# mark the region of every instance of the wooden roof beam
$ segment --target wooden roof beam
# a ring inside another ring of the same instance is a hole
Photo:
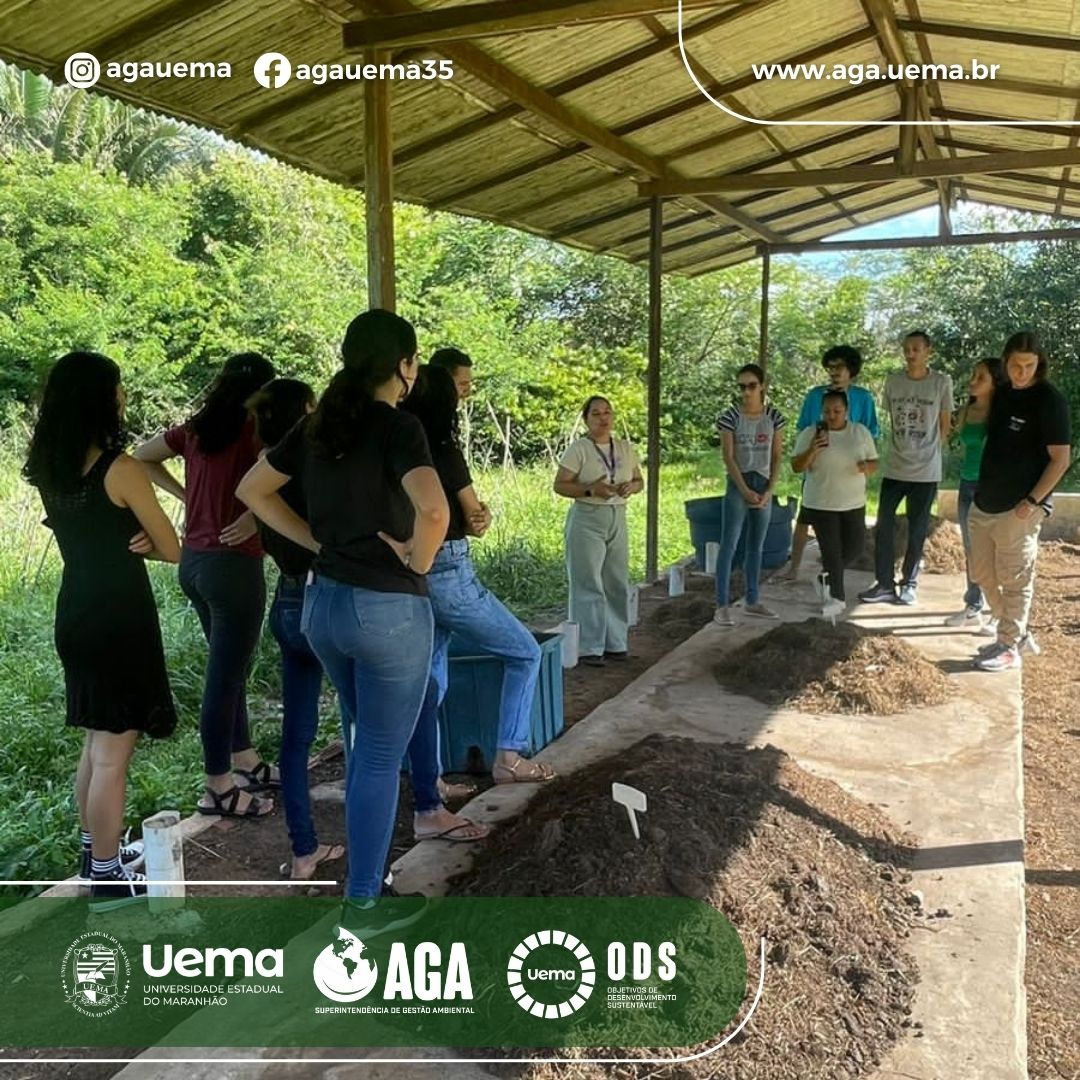
[[[1014,119],[1010,117],[996,117],[986,114],[935,108],[930,111],[932,116],[946,121],[951,120],[972,120],[988,122],[992,124],[1003,119]],[[1059,137],[1067,135],[1069,129],[1034,121],[1025,123],[1013,124],[1006,130],[1019,130]]]
[[[692,196],[733,191],[776,190],[823,185],[857,183],[889,183],[910,178],[929,179],[996,173],[1013,170],[1061,167],[1080,164],[1080,146],[1061,149],[1032,152],[1017,151],[1003,154],[989,154],[914,163],[909,174],[894,165],[831,168],[794,172],[775,172],[740,176],[731,174],[710,179],[657,180],[638,184],[641,197],[664,196]]]
[[[529,111],[545,119],[570,135],[655,178],[668,181],[678,179],[681,175],[663,160],[626,141],[595,121],[534,85],[471,43],[447,43],[441,50],[454,64],[487,84]],[[722,217],[733,221],[757,239],[772,242],[781,240],[780,236],[714,194],[707,194],[696,200]],[[417,10],[409,0],[361,0],[365,10],[377,9],[381,13],[412,13]]]
[[[152,10],[150,14],[136,19],[116,31],[95,40],[82,43],[82,50],[92,53],[104,62],[118,59],[158,37],[217,8],[222,7],[231,0],[174,0],[166,6]],[[63,64],[59,64],[49,73],[54,82],[64,82]]]
[[[557,97],[582,89],[616,73],[627,69],[678,47],[678,34],[669,34],[664,39],[649,43],[580,72],[546,88],[547,92]],[[467,138],[525,113],[526,109],[515,103],[510,103],[419,142],[396,150],[395,159],[399,165],[437,151],[461,139]],[[688,42],[701,35],[723,27],[746,14],[745,8],[736,8],[698,22],[684,29],[684,41]],[[752,9],[756,12],[781,0],[760,0]]]
[[[652,14],[672,14],[673,6],[670,0],[489,0],[489,2],[467,4],[437,9],[370,17],[360,21],[345,23],[342,28],[345,50],[355,50],[436,44],[629,18]],[[681,0],[684,11],[706,7],[714,9],[721,3],[731,3],[739,0]]]
[[[1080,240],[1080,228],[1050,228],[1040,230],[1024,231],[957,234],[947,237],[909,237],[853,240],[790,242],[774,247],[773,254],[801,254],[815,252],[896,250],[1026,242],[1042,240]]]
[[[897,18],[896,23],[898,30],[919,34],[957,38],[966,40],[1022,46],[1026,48],[1037,48],[1076,53],[1080,50],[1080,40],[1059,35],[1046,35],[1022,31],[904,18]]]
[[[1051,208],[1050,213],[1054,212],[1053,208],[1058,204],[1056,196],[1038,194],[1008,189],[996,188],[987,184],[969,183],[967,186],[969,191],[985,194],[992,198],[1005,199],[1009,198],[1039,203]],[[1080,207],[1066,207],[1076,214],[1080,214]],[[1012,178],[1018,182],[1020,178]]]

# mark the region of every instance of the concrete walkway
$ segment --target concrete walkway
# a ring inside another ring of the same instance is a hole
[[[829,778],[919,836],[922,845],[912,887],[923,892],[926,909],[950,913],[914,933],[910,946],[923,972],[913,1019],[923,1022],[923,1037],[902,1041],[877,1075],[884,1080],[1021,1080],[1027,1076],[1023,979],[1024,923],[1020,683],[1018,673],[987,675],[963,669],[981,639],[942,627],[943,616],[955,610],[963,586],[958,578],[927,576],[916,608],[862,607],[854,615],[860,624],[893,629],[953,673],[959,696],[944,707],[891,717],[814,716],[770,709],[758,702],[721,691],[710,673],[718,651],[768,631],[773,624],[747,620],[729,632],[708,626],[571,729],[540,756],[564,774],[605,757],[653,732],[780,747],[810,771]],[[476,1080],[488,1074],[477,1065],[353,1065],[330,1062],[341,1050],[270,1050],[243,1054],[263,1059],[260,1065],[228,1064],[239,1051],[151,1051],[119,1073],[123,1080],[200,1080],[211,1077],[347,1078],[452,1075],[452,1080]],[[469,853],[462,847],[426,842],[415,847],[395,867],[396,885],[404,891],[445,892],[447,878],[468,867]],[[492,789],[470,803],[469,816],[488,821],[506,820],[521,813],[536,788],[524,785]],[[767,587],[764,597],[790,621],[801,621],[815,612],[809,584]],[[212,1064],[168,1066],[161,1058],[213,1057]],[[310,1060],[301,1065],[275,1064],[276,1059],[301,1056]],[[869,582],[853,573],[850,592]],[[357,1051],[356,1057],[385,1056],[376,1051]],[[770,1007],[768,981],[760,1008]],[[422,1058],[439,1052],[430,1049],[411,1055]]]
[[[924,1035],[901,1042],[878,1076],[941,1080],[1021,1080],[1027,1076],[1023,974],[1025,945],[1020,680],[1017,671],[991,675],[964,669],[982,638],[943,627],[943,618],[957,609],[964,583],[957,577],[924,575],[917,608],[861,605],[853,620],[865,626],[892,629],[952,673],[959,695],[945,706],[892,717],[815,716],[772,709],[754,700],[720,691],[711,673],[718,649],[736,646],[776,625],[745,618],[732,632],[706,627],[559,739],[541,756],[561,773],[569,773],[657,731],[707,741],[735,741],[780,747],[811,772],[830,778],[853,795],[875,805],[920,838],[921,848],[912,886],[923,893],[926,910],[950,912],[914,934],[910,945],[922,971],[914,1018],[922,1022]],[[466,866],[467,855],[426,842],[410,851],[395,868],[401,889],[440,893],[448,877]],[[520,813],[533,789],[499,789],[486,793],[469,806],[469,815],[494,822]],[[765,600],[790,621],[801,621],[817,611],[809,584],[765,587]],[[849,574],[849,593],[870,583],[867,575]],[[768,1008],[768,982],[760,1008]]]

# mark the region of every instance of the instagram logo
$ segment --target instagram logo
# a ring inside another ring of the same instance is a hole
[[[64,74],[66,82],[73,87],[83,89],[91,87],[98,82],[100,75],[100,63],[94,55],[86,52],[77,52],[68,57],[64,66]]]
[[[286,56],[277,52],[267,52],[258,57],[254,65],[254,75],[258,83],[265,88],[274,89],[288,82],[292,73],[291,63]]]

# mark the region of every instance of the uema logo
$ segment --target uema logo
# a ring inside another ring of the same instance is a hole
[[[596,966],[589,949],[574,935],[561,930],[542,930],[524,939],[513,951],[507,964],[507,981],[510,992],[520,1007],[533,1016],[545,1019],[565,1018],[581,1009],[592,994],[596,983]]]

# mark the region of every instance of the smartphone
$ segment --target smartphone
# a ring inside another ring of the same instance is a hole
[[[828,426],[825,420],[820,420],[816,426],[816,434],[819,435],[825,434],[826,444],[828,444],[829,437],[828,432]]]

